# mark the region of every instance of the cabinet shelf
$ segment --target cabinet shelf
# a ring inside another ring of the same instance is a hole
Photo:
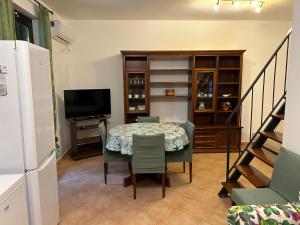
[[[126,112],[128,113],[126,114],[145,114],[148,112],[145,110],[131,110]]]
[[[83,126],[79,126],[75,128],[80,131],[81,130],[91,129],[95,129],[98,128],[98,125],[87,125]]]
[[[84,138],[80,139],[77,139],[77,145],[82,145],[96,143],[100,142],[100,136],[95,136],[93,137]]]
[[[220,113],[231,113],[233,111],[231,110],[226,110],[228,111],[223,110],[219,110],[215,112]]]
[[[203,110],[198,109],[194,110],[194,113],[213,113],[216,112],[212,109],[205,109]]]
[[[150,99],[153,100],[168,100],[183,99],[189,99],[190,97],[191,96],[183,95],[168,96],[160,95],[154,95],[150,96]]]
[[[237,99],[240,97],[236,96],[230,96],[226,97],[222,96],[218,96],[218,99]]]
[[[169,81],[171,82],[167,81],[163,81],[165,82],[150,82],[150,85],[153,86],[183,86],[190,85],[193,83],[186,81],[171,81],[173,82]]]
[[[239,68],[233,68],[235,67],[229,68],[231,67],[226,68],[222,67],[223,68],[219,68],[219,70],[236,70],[234,71],[239,70],[241,69]]]
[[[129,101],[145,101],[145,98],[128,98]]]
[[[225,129],[228,127],[224,125],[220,125],[206,126],[207,127],[200,126],[199,125],[195,127],[195,130],[199,130],[214,129]],[[237,125],[232,125],[231,128],[234,129],[240,129],[243,128]]]
[[[214,97],[199,97],[197,96],[198,99],[212,99]]]
[[[191,73],[192,71],[192,69],[150,69],[149,72],[152,75],[180,75],[188,73]]]
[[[132,73],[142,73],[146,71],[148,69],[144,68],[142,68],[134,69],[128,68],[124,71]]]
[[[238,85],[241,83],[237,82],[218,82],[219,85]]]

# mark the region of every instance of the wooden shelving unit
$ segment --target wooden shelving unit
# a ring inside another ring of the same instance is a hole
[[[121,51],[123,57],[124,79],[124,114],[126,123],[135,122],[138,115],[146,115],[150,116],[150,102],[184,101],[188,102],[188,114],[186,118],[192,121],[196,126],[194,149],[195,152],[225,152],[227,140],[225,122],[228,117],[236,105],[237,105],[241,95],[242,70],[243,66],[243,56],[244,50],[231,50],[227,51]],[[240,143],[241,128],[239,123],[240,115],[236,114],[233,121],[231,143],[237,150]],[[144,81],[144,84],[140,87],[138,92],[144,92],[144,99],[129,99],[131,86],[129,81],[136,78]],[[175,92],[175,96],[166,96],[165,93],[157,94],[152,93],[153,89],[174,88]],[[145,104],[145,110],[129,110],[129,107],[135,106]],[[182,94],[176,93],[176,88],[185,89],[187,94]],[[157,67],[158,63],[164,64],[164,62],[168,62],[171,66]],[[229,104],[229,108],[224,108],[224,103]],[[182,60],[185,60],[186,64],[182,65]]]

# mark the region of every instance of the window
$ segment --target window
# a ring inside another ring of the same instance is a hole
[[[32,20],[30,18],[15,10],[15,18],[16,36],[17,40],[22,40],[34,43],[33,35]]]

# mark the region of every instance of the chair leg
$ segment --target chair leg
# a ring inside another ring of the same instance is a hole
[[[185,162],[183,162],[183,173],[185,173]]]
[[[130,174],[131,176],[132,174],[132,165],[131,161],[128,161],[128,167]]]
[[[108,167],[108,163],[106,162],[104,162],[104,176],[105,184],[107,184],[107,177]]]
[[[136,199],[136,174],[132,174],[132,178],[133,192],[133,198]]]
[[[192,183],[192,162],[190,162],[189,165],[189,173],[190,179],[190,183]]]
[[[162,178],[162,197],[165,198],[165,185],[166,173],[162,173],[164,174],[161,174]]]

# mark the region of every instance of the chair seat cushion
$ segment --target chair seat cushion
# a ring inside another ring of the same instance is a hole
[[[284,198],[274,191],[268,188],[247,189],[239,188],[234,188],[232,191],[231,198],[234,203],[238,205],[242,205],[261,204],[265,204],[282,203],[286,203],[289,201]]]
[[[125,162],[130,160],[130,156],[128,155],[124,155],[119,152],[109,151],[111,150],[106,150],[104,153],[104,161],[107,162],[123,162],[123,161]]]
[[[192,160],[192,158],[190,154],[186,154],[185,149],[181,150],[172,152],[166,152],[165,158],[166,156],[166,162],[191,162]]]

